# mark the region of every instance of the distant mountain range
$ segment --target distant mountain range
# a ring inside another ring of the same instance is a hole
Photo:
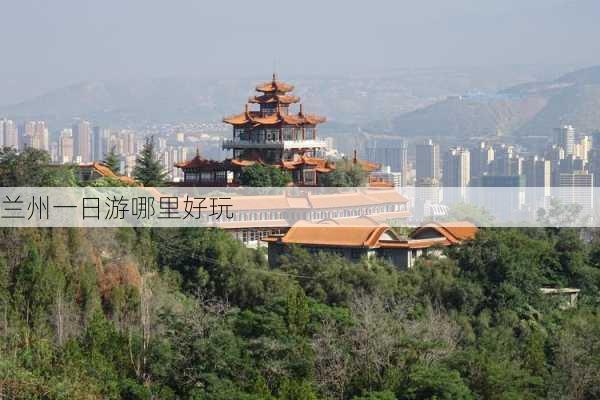
[[[402,114],[393,119],[391,133],[404,136],[419,136],[423,135],[464,137],[483,136],[491,134],[499,134],[520,136],[527,135],[552,135],[552,128],[565,124],[572,124],[580,132],[592,132],[600,129],[600,65],[569,73],[555,80],[522,84],[505,89],[490,95],[454,96],[408,113]]]
[[[270,74],[265,76],[230,79],[208,79],[181,77],[95,82],[84,82],[57,89],[20,103],[0,107],[0,116],[18,120],[39,119],[47,120],[53,132],[70,125],[74,117],[87,118],[95,124],[114,127],[137,126],[152,124],[190,122],[220,122],[224,116],[242,112],[244,103],[256,84],[269,78]],[[329,122],[322,127],[325,132],[339,133],[390,130],[395,117],[402,114],[410,118],[408,113],[435,103],[432,109],[443,108],[444,103],[436,103],[451,94],[477,90],[493,93],[508,86],[557,76],[562,67],[515,66],[509,67],[406,69],[361,75],[313,76],[282,76],[282,79],[295,85],[295,93],[301,97],[305,111],[327,116]],[[446,117],[436,116],[427,125],[442,133],[449,128],[443,121],[462,111],[460,102],[450,101],[454,106],[450,108]],[[494,119],[485,122],[486,113],[480,112],[472,121],[485,120],[473,126],[471,132],[493,126]],[[507,101],[505,107],[508,121],[511,115],[519,113],[518,107]],[[525,100],[526,104],[537,111],[542,106],[535,101]],[[470,119],[465,114],[460,120]],[[444,113],[436,110],[435,115]]]
[[[600,65],[568,73],[554,80],[546,77],[558,75],[558,71],[531,67],[484,69],[428,69],[406,70],[371,76],[293,77],[283,79],[296,86],[295,94],[301,97],[306,111],[327,116],[329,121],[322,128],[325,134],[339,135],[354,132],[375,132],[406,136],[471,137],[494,134],[513,135],[551,135],[553,128],[562,124],[573,124],[578,131],[589,132],[600,130]],[[47,120],[53,132],[70,125],[74,117],[86,118],[97,124],[114,127],[132,127],[153,124],[189,122],[220,122],[222,117],[243,111],[244,103],[256,84],[264,80],[260,78],[213,80],[194,78],[173,78],[96,82],[86,82],[55,90],[21,103],[0,107],[0,116],[18,120],[39,119]],[[454,93],[469,93],[459,97]]]

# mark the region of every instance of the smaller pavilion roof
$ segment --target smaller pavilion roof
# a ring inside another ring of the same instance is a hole
[[[183,169],[193,169],[197,168],[202,169],[221,169],[225,168],[225,164],[222,162],[203,158],[198,152],[193,159],[173,164],[175,167]]]
[[[259,96],[253,96],[249,98],[249,103],[267,104],[272,103],[290,104],[299,102],[300,98],[297,96],[290,95],[272,94],[266,94]]]
[[[247,111],[243,113],[230,116],[224,118],[223,122],[233,125],[242,125],[251,124],[255,126],[266,125],[273,125],[282,123],[292,125],[315,125],[326,121],[325,117],[316,115],[299,113],[294,115],[290,114],[287,115],[279,113],[275,113],[271,115],[265,116],[261,115],[261,113],[256,111]]]
[[[292,91],[294,88],[294,86],[278,80],[275,72],[271,81],[260,84],[256,86],[256,91],[267,93],[271,92],[275,92],[284,93]]]

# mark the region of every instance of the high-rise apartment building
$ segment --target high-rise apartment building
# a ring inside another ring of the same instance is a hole
[[[572,125],[565,125],[554,129],[554,143],[560,146],[564,149],[566,155],[570,155],[574,153],[575,137],[575,130]]]
[[[526,178],[526,185],[529,187],[545,187],[549,188],[551,185],[551,164],[550,160],[546,160],[537,156],[534,156],[523,161],[523,171]]]
[[[7,119],[2,119],[0,122],[0,134],[3,147],[18,148],[19,143],[18,136],[18,130],[16,125],[14,121]]]
[[[448,187],[465,187],[469,186],[470,180],[470,151],[461,147],[457,147],[455,148],[451,148],[444,154],[442,178],[443,186]]]
[[[4,144],[6,147],[19,148],[18,131],[17,126],[15,122],[11,120],[5,121],[4,136]]]
[[[380,164],[385,167],[389,167],[391,172],[400,172],[401,174],[402,185],[405,186],[406,182],[405,178],[408,170],[408,145],[404,139],[375,139],[370,141],[366,148],[366,160]]]
[[[583,216],[590,215],[594,202],[594,174],[587,171],[575,171],[570,173],[561,173],[559,179],[559,199],[565,204],[578,204],[581,208],[581,215]]]
[[[45,121],[25,121],[21,128],[21,138],[20,143],[22,149],[29,147],[41,150],[49,151],[49,132],[48,127]]]
[[[499,176],[516,176],[522,174],[522,164],[523,160],[517,153],[513,145],[505,145],[503,144],[494,151],[494,159],[490,165],[489,174]]]
[[[440,158],[439,145],[435,143],[430,139],[424,143],[416,145],[416,181],[431,180],[439,181],[440,175]]]
[[[63,129],[59,135],[58,150],[58,163],[64,164],[73,162],[74,158],[74,140],[73,135],[71,129]]]
[[[592,134],[591,147],[588,153],[588,162],[589,160],[588,170],[596,176],[600,176],[600,132],[596,132]],[[597,187],[600,186],[600,179],[595,179],[593,184]]]
[[[93,160],[98,161],[104,160],[106,156],[110,151],[110,130],[98,126],[94,126],[92,130],[91,156]]]
[[[472,185],[479,186],[481,177],[489,172],[490,165],[494,160],[494,150],[492,146],[481,141],[477,146],[470,149],[470,180]]]
[[[84,120],[80,120],[74,124],[73,123],[72,129],[74,145],[74,158],[76,162],[81,163],[92,162],[92,149],[91,126],[89,122]]]

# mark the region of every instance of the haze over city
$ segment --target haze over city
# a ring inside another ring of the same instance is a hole
[[[24,0],[3,3],[3,20],[0,26],[0,42],[4,61],[0,65],[0,104],[16,103],[49,90],[84,81],[182,76],[232,78],[264,76],[274,69],[287,76],[300,74],[338,76],[394,70],[398,68],[423,68],[457,66],[538,65],[562,65],[566,70],[600,63],[600,42],[591,39],[600,35],[596,17],[600,14],[600,4],[592,0],[477,1],[473,0],[441,1],[321,1],[309,0],[294,4],[269,1],[260,3],[236,1],[204,2],[181,0],[172,2],[150,1],[60,1]]]

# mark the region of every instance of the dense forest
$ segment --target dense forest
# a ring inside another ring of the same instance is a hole
[[[339,257],[295,249],[271,270],[262,251],[245,248],[222,229],[85,229],[63,228],[28,229],[0,228],[0,399],[115,399],[298,400],[321,399],[383,400],[403,399],[600,399],[600,240],[594,232],[571,229],[482,229],[476,240],[446,251],[444,258],[422,258],[412,270],[398,271],[381,260],[365,259],[353,264]],[[5,186],[78,184],[69,169],[47,168],[44,153],[0,153],[0,183]],[[565,309],[556,298],[542,295],[541,286],[580,288],[577,307]]]

